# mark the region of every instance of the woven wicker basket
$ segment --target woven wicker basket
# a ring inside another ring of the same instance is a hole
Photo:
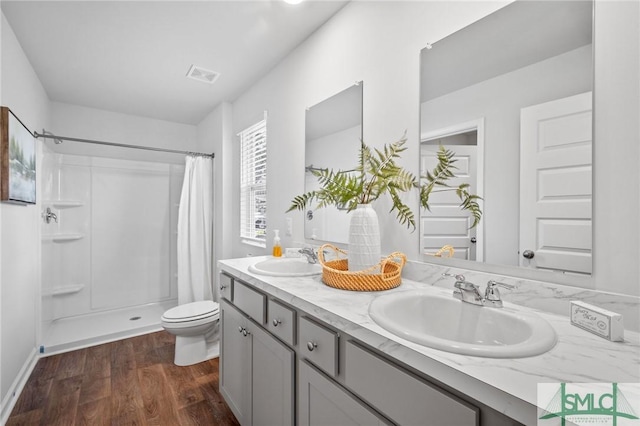
[[[325,244],[319,248],[319,259],[323,269],[322,279],[325,284],[331,287],[345,290],[358,291],[376,291],[392,289],[400,285],[401,281],[401,272],[406,262],[406,257],[403,253],[397,252],[392,253],[378,264],[366,270],[360,271],[348,271],[348,260],[344,258],[339,258],[332,260],[325,260],[324,255],[324,251],[328,249],[333,250],[337,256],[341,255],[346,255],[346,252],[330,244]]]

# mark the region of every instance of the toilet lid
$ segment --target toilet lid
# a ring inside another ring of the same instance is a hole
[[[190,321],[204,318],[216,315],[219,311],[219,303],[208,300],[204,301],[193,302],[177,306],[166,311],[163,316],[163,319],[167,321]]]

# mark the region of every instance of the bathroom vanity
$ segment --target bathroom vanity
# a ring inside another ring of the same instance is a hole
[[[399,288],[383,292],[352,292],[333,289],[323,284],[319,275],[303,277],[279,277],[259,275],[249,271],[249,266],[266,258],[229,259],[219,262],[222,330],[220,373],[220,391],[241,424],[315,425],[380,424],[423,425],[512,425],[537,423],[537,384],[569,382],[640,382],[640,347],[637,333],[629,333],[625,342],[611,343],[570,325],[567,317],[539,312],[555,329],[559,339],[554,348],[540,355],[526,358],[502,359],[454,354],[413,343],[381,328],[369,316],[368,309],[372,301],[382,295],[416,289],[429,289],[438,295],[451,295],[451,290],[405,279]],[[617,365],[606,362],[614,352]]]

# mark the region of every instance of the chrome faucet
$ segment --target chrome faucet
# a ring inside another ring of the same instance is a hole
[[[504,283],[492,280],[488,281],[485,291],[484,300],[485,306],[499,307],[503,307],[503,304],[498,287],[502,287],[508,289],[513,289],[516,287],[513,285]]]
[[[49,224],[53,219],[56,223],[58,222],[58,218],[56,214],[54,213],[53,212],[50,207],[47,207],[46,211],[42,215],[46,223]]]
[[[307,259],[308,263],[314,264],[318,263],[318,259],[317,255],[312,247],[306,247],[299,250],[299,253],[303,254]]]
[[[454,277],[456,280],[454,284],[455,289],[452,295],[463,302],[470,303],[475,305],[499,308],[501,308],[503,305],[499,291],[497,287],[502,287],[510,289],[516,288],[515,286],[493,280],[490,280],[487,284],[483,297],[478,286],[466,280],[464,276],[459,274],[454,274],[444,273],[441,275],[445,276]]]

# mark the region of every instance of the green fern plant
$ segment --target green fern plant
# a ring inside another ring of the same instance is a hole
[[[454,164],[457,160],[454,158],[455,154],[452,150],[449,150],[440,145],[437,155],[438,163],[432,171],[427,171],[421,178],[421,184],[419,185],[420,195],[420,205],[430,211],[429,200],[430,195],[435,192],[454,191],[460,200],[460,209],[469,211],[473,217],[472,228],[478,225],[482,217],[482,211],[477,200],[483,199],[479,196],[469,192],[469,184],[464,183],[456,187],[450,185],[446,182],[455,176],[453,170],[458,169]]]
[[[462,201],[461,208],[471,211],[474,217],[473,227],[479,222],[482,214],[477,201],[480,197],[468,193],[468,185],[464,184],[456,188],[450,186],[445,182],[455,175],[451,170],[455,169],[453,153],[441,147],[438,156],[438,165],[433,171],[418,179],[414,175],[398,165],[396,161],[406,149],[405,144],[407,140],[405,134],[400,140],[384,146],[382,150],[372,149],[362,142],[359,154],[359,165],[353,169],[347,170],[320,169],[312,170],[320,185],[320,189],[309,191],[294,198],[287,212],[294,210],[305,210],[313,201],[317,201],[317,209],[332,205],[350,211],[354,210],[358,204],[369,204],[388,193],[393,203],[390,213],[394,212],[399,223],[415,230],[416,226],[414,212],[401,200],[401,194],[417,187],[420,192],[420,200],[422,207],[429,209],[428,201],[430,193],[436,188],[443,190],[455,190]]]

